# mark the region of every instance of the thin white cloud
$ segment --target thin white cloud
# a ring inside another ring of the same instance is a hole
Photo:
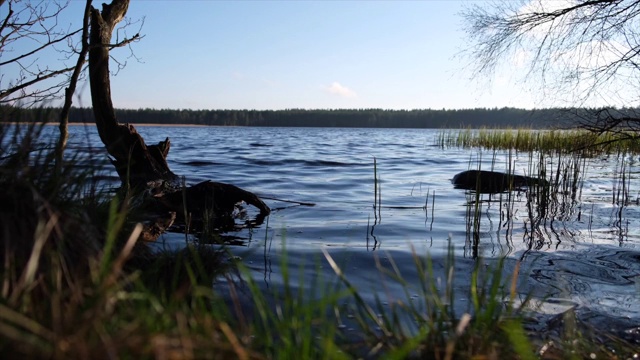
[[[342,97],[349,98],[357,97],[357,94],[352,90],[347,87],[344,86],[337,82],[333,82],[330,86],[326,88],[328,92]]]

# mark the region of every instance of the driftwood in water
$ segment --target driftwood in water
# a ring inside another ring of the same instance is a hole
[[[261,223],[270,212],[269,208],[259,197],[252,193],[230,184],[209,181],[205,181],[180,191],[175,191],[156,198],[160,209],[163,207],[168,211],[175,211],[175,209],[187,209],[189,220],[195,224],[199,224],[204,221],[203,216],[208,215],[208,221],[213,222],[213,227],[220,228],[229,228],[234,226],[232,215],[238,203],[244,202],[255,207],[261,211],[255,220],[256,223]],[[181,221],[185,221],[185,211],[177,211],[177,219]]]
[[[477,170],[468,170],[455,175],[452,181],[455,188],[471,190],[481,193],[497,193],[519,189],[535,185],[545,185],[549,184],[546,180],[533,177],[523,176],[491,171]]]
[[[140,209],[139,220],[145,224],[145,230],[141,238],[152,241],[173,224],[175,219],[185,221],[185,212],[196,219],[207,210],[213,219],[229,219],[237,203],[245,202],[258,208],[261,214],[255,221],[259,222],[270,213],[270,209],[254,194],[229,184],[210,182],[205,182],[184,189],[179,177],[170,170],[166,160],[170,147],[170,142],[168,138],[154,145],[146,145],[143,139],[132,125],[118,123],[111,99],[109,71],[109,52],[112,33],[116,24],[122,20],[128,8],[129,0],[115,0],[110,4],[102,4],[102,12],[92,7],[89,58],[89,71],[93,110],[99,135],[105,145],[124,187],[132,191]]]

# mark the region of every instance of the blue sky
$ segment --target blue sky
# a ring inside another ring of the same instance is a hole
[[[466,3],[460,1],[186,1],[140,1],[132,0],[127,16],[133,21],[144,19],[141,41],[131,45],[138,62],[126,48],[112,51],[114,57],[128,65],[111,79],[114,106],[121,108],[261,109],[320,108],[446,109],[508,106],[529,108],[544,106],[527,88],[503,74],[491,79],[473,79],[466,60],[457,55],[467,46],[459,12]],[[73,0],[63,21],[79,23],[85,2]],[[90,106],[89,86],[84,84],[75,104]],[[134,24],[127,29],[129,35],[136,33],[140,27]]]

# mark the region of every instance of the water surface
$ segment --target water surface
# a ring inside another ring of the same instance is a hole
[[[456,173],[472,168],[506,170],[510,161],[517,174],[530,175],[538,154],[498,152],[478,149],[443,148],[436,145],[440,130],[408,129],[277,128],[228,127],[139,127],[139,131],[148,143],[155,143],[169,136],[173,142],[168,160],[171,169],[192,184],[206,180],[231,183],[262,196],[273,210],[266,225],[232,234],[240,239],[231,248],[251,269],[264,287],[275,288],[281,285],[281,269],[283,249],[288,251],[287,263],[301,287],[309,286],[316,275],[334,282],[335,276],[324,259],[323,250],[336,258],[350,280],[370,299],[375,293],[391,299],[404,293],[398,284],[382,280],[375,266],[391,266],[393,261],[408,283],[418,282],[411,256],[433,257],[438,275],[450,241],[456,257],[456,287],[468,289],[471,271],[478,258],[491,259],[507,256],[506,272],[512,271],[517,260],[522,262],[518,289],[524,294],[531,292],[545,300],[539,310],[550,314],[559,313],[572,306],[596,319],[600,316],[620,318],[627,324],[640,324],[640,168],[637,156],[603,156],[587,159],[578,179],[579,192],[556,205],[557,212],[532,226],[535,220],[527,207],[527,193],[513,193],[514,208],[506,209],[497,195],[481,203],[477,247],[468,227],[468,208],[476,196],[452,186],[450,180]],[[92,161],[104,160],[106,179],[116,179],[115,172],[110,169],[93,127],[72,127],[71,148],[87,151],[87,140],[95,145]],[[167,234],[159,241],[162,246],[179,247],[184,245],[184,235]],[[627,200],[619,201],[620,180],[614,176],[625,163]],[[374,210],[374,179],[379,178],[381,206]],[[546,158],[551,176],[560,159]],[[315,203],[313,207],[295,205],[273,199]],[[461,296],[459,308],[468,307],[467,299]]]

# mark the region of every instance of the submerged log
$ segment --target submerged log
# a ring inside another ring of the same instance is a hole
[[[477,170],[468,170],[455,175],[452,181],[455,188],[475,191],[479,193],[497,193],[521,189],[535,185],[547,186],[548,182],[546,180],[533,177],[524,176],[504,173],[491,171]]]
[[[111,99],[109,69],[109,49],[119,44],[110,44],[113,31],[117,23],[123,19],[128,8],[129,0],[115,0],[110,4],[102,4],[102,12],[91,7],[91,22],[89,60],[89,74],[94,116],[100,138],[106,147],[124,188],[128,190],[139,203],[138,221],[145,223],[145,230],[140,238],[147,240],[154,240],[175,221],[187,221],[182,214],[192,214],[197,218],[203,211],[209,211],[212,218],[229,219],[239,201],[258,207],[260,211],[258,222],[270,213],[270,208],[254,194],[229,184],[210,182],[205,182],[185,189],[180,177],[170,170],[166,160],[170,149],[170,142],[168,138],[154,145],[146,145],[143,139],[132,124],[119,124]],[[139,219],[140,214],[146,214],[146,219]],[[126,44],[129,40],[124,40],[121,44]]]
[[[255,220],[255,224],[261,224],[270,211],[269,207],[256,195],[233,185],[210,181],[205,181],[181,190],[167,193],[157,198],[159,208],[164,208],[168,211],[180,210],[176,212],[176,218],[181,222],[187,222],[196,228],[201,228],[203,222],[208,222],[209,226],[223,231],[232,229],[236,226],[232,215],[237,208],[237,204],[244,202],[255,207],[260,211]]]

